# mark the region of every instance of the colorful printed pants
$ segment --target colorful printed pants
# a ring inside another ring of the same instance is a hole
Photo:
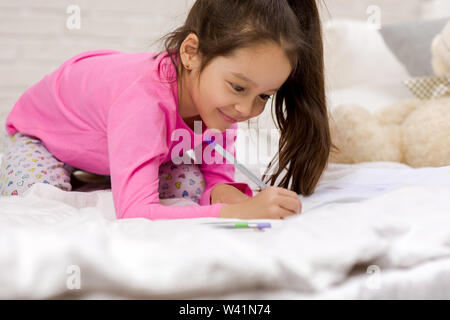
[[[47,183],[66,191],[72,191],[71,174],[77,169],[60,161],[49,152],[38,138],[23,134],[19,132],[12,136],[5,133],[5,138],[2,162],[0,169],[0,196],[6,196],[21,195],[33,185],[36,183]],[[197,164],[184,164],[176,165],[169,161],[161,165],[159,169],[159,198],[163,199],[172,198],[188,198],[198,204],[205,188],[205,182],[202,174]]]

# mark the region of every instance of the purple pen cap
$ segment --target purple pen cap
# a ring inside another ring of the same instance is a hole
[[[269,223],[257,223],[257,227],[260,229],[267,228],[271,228],[271,224]]]
[[[214,147],[215,143],[215,142],[212,138],[211,136],[205,136],[203,140]]]

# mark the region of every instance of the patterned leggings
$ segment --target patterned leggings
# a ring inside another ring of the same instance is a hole
[[[71,174],[77,169],[60,161],[49,152],[38,138],[17,132],[14,136],[10,136],[5,132],[5,139],[2,162],[0,169],[0,196],[6,196],[21,195],[36,183],[45,183],[50,184],[62,190],[68,191],[72,191]],[[187,198],[198,203],[205,188],[205,182],[202,174],[197,164],[186,164],[176,165],[169,161],[161,165],[159,169],[159,199],[176,198]]]

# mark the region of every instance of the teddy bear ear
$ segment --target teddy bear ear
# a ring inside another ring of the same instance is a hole
[[[441,35],[439,33],[433,40],[431,48],[432,58],[431,64],[433,72],[435,75],[440,77],[450,73],[450,62],[447,64],[443,58],[441,52],[443,51],[442,48],[443,43]],[[450,56],[450,52],[446,55]]]
[[[450,74],[450,20],[445,26],[443,30],[433,39],[431,47],[432,59],[432,67],[433,71],[436,76],[442,76]]]

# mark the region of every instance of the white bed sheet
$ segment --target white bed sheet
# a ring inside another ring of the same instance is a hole
[[[431,290],[432,282],[424,276],[423,281],[408,276],[413,268],[419,270],[425,263],[438,262],[446,268],[435,268],[432,275],[418,271],[417,274],[449,279],[450,235],[450,186],[439,182],[432,184],[426,182],[398,188],[363,201],[323,205],[285,220],[272,220],[273,228],[262,232],[250,230],[220,230],[198,223],[218,220],[213,218],[154,221],[143,219],[115,220],[111,190],[102,190],[91,192],[66,192],[46,184],[36,184],[22,197],[0,198],[0,298],[106,298],[192,299],[213,298],[224,299],[238,295],[244,299],[251,298],[318,298],[419,297]],[[402,170],[421,171],[394,163],[364,163],[356,165],[344,165],[330,164],[321,180],[320,186],[332,183],[338,186],[357,170]],[[366,268],[375,264],[381,271],[380,289],[368,288]],[[72,265],[80,269],[81,289],[69,289],[66,282],[73,276]],[[434,281],[434,289],[439,288],[441,297],[450,298],[450,287],[446,281]],[[450,167],[440,168],[426,168],[431,177],[435,169],[437,181],[442,181],[443,168],[450,178]],[[180,198],[164,204],[183,205],[189,204]],[[418,288],[414,293],[410,290],[412,283]],[[363,186],[366,181],[355,181]],[[357,273],[358,267],[364,272]]]

